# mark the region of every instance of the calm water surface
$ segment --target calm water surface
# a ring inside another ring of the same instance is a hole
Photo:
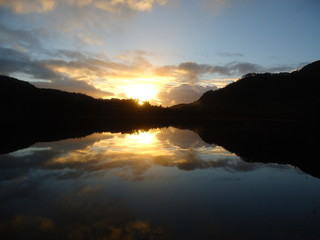
[[[7,154],[0,155],[0,239],[129,239],[293,239],[320,239],[320,180],[304,173],[291,165],[248,163],[219,146],[205,143],[197,134],[189,130],[171,128],[155,129],[146,132],[138,131],[134,134],[123,134],[101,133],[78,139],[71,139],[55,142],[38,143],[28,148]]]

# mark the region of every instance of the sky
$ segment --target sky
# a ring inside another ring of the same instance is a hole
[[[320,59],[320,0],[145,0],[0,0],[0,74],[14,77],[30,82],[38,87],[59,89],[67,91],[80,92],[98,98],[133,98],[159,105],[167,106],[195,101],[206,91],[223,87],[250,72],[291,72],[307,64]]]

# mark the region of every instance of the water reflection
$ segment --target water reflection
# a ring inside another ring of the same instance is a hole
[[[80,139],[71,139],[55,142],[38,143],[28,148],[0,156],[0,238],[5,239],[235,239],[268,239],[272,238],[291,239],[319,239],[318,223],[320,222],[320,181],[303,173],[297,169],[289,165],[248,163],[218,145],[205,143],[194,131],[171,128],[153,129],[146,131],[137,131],[132,134],[97,133]]]

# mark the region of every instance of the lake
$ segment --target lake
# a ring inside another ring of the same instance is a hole
[[[320,239],[320,179],[306,173],[292,164],[249,160],[228,151],[223,147],[206,140],[205,134],[199,135],[194,131],[170,127],[145,130],[137,130],[130,133],[119,133],[101,132],[78,138],[70,138],[58,141],[38,142],[28,147],[0,155],[0,239],[110,239],[114,240],[149,239],[313,239]]]

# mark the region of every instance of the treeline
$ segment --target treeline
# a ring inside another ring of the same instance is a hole
[[[37,88],[31,84],[17,79],[5,76],[0,76],[0,98],[1,114],[5,117],[25,117],[31,116],[54,117],[96,117],[119,118],[159,118],[164,115],[167,109],[160,106],[154,106],[146,102],[146,103],[142,105],[138,104],[138,100],[132,99],[111,99],[107,100],[103,99],[98,99],[79,93],[73,93],[52,89],[43,89]]]

